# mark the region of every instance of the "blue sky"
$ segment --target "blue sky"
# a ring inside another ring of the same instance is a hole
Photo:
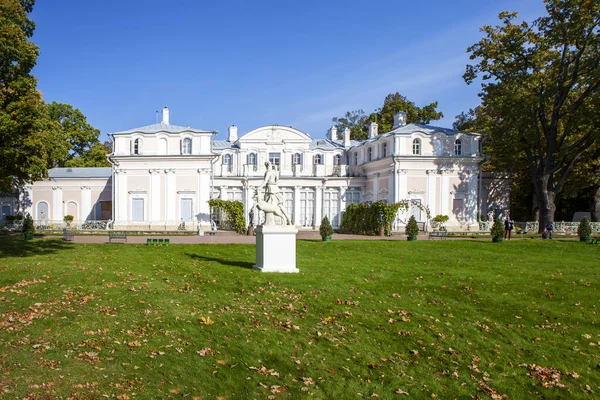
[[[196,1],[114,0],[96,1],[66,0],[48,1],[38,0],[31,17],[37,25],[33,41],[40,46],[40,56],[34,72],[45,100],[68,103],[82,110],[90,123],[102,131],[101,139],[106,141],[108,133],[156,123],[156,111],[167,105],[171,112],[171,123],[220,132],[219,138],[225,138],[228,126],[237,124],[241,134],[263,125],[274,124],[293,126],[316,138],[324,137],[333,117],[342,116],[345,111],[359,109],[369,113],[380,107],[386,94],[399,92],[421,106],[437,100],[445,117],[434,124],[449,127],[460,112],[478,104],[478,85],[467,86],[461,78],[468,60],[466,49],[481,38],[480,27],[485,24],[496,24],[498,12],[505,10],[519,11],[521,17],[530,21],[544,13],[543,0],[464,0],[460,2],[444,0],[404,1]]]

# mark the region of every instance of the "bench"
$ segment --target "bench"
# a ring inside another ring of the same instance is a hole
[[[147,245],[162,246],[168,246],[170,243],[170,239],[156,238],[148,238],[146,243]]]
[[[436,238],[437,237],[441,239],[441,240],[445,240],[447,236],[447,231],[445,230],[435,230],[429,233],[429,239],[432,240]]]
[[[592,238],[589,243],[589,244],[593,244],[597,245],[600,244],[600,238]]]
[[[126,244],[127,240],[127,233],[122,231],[108,231],[109,241],[109,243],[112,243],[113,240],[124,240]]]
[[[74,235],[73,231],[70,231],[65,228],[63,230],[63,240],[66,241],[74,241]]]

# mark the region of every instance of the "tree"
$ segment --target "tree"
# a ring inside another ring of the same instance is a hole
[[[33,35],[35,25],[27,16],[34,4],[34,0],[1,0],[0,5],[0,24],[2,31],[0,38],[0,190],[11,190],[15,182],[30,181],[43,176],[46,171],[47,155],[46,147],[48,143],[44,141],[44,130],[46,126],[43,117],[45,111],[41,95],[36,89],[36,80],[30,73],[36,62],[39,48],[28,39]]]
[[[396,113],[403,111],[407,113],[407,123],[417,123],[428,124],[433,120],[438,120],[443,117],[442,113],[437,111],[438,103],[434,102],[421,108],[417,107],[414,102],[409,101],[407,98],[397,92],[392,94],[388,94],[384,100],[383,106],[367,117],[362,109],[360,110],[346,112],[345,116],[340,118],[336,117],[332,119],[339,132],[343,132],[344,128],[350,128],[351,132],[351,139],[356,140],[363,140],[368,138],[368,125],[372,122],[378,123],[379,127],[379,132],[388,132],[392,130],[393,126],[393,118]]]
[[[332,118],[332,122],[334,122],[338,132],[343,133],[346,128],[349,128],[351,132],[351,139],[355,140],[366,139],[368,135],[367,132],[367,117],[362,109],[359,110],[349,111],[345,113],[344,117],[336,117]]]
[[[546,0],[547,15],[539,18],[530,24],[526,22],[515,23],[516,13],[504,12],[500,14],[501,26],[483,26],[484,37],[468,49],[471,60],[477,60],[476,65],[468,65],[463,78],[469,84],[479,77],[481,81],[482,110],[492,125],[490,130],[491,146],[497,146],[496,153],[506,153],[509,147],[513,154],[522,154],[533,184],[534,199],[539,209],[539,229],[554,219],[556,196],[562,191],[567,180],[582,157],[585,150],[598,140],[599,134],[596,127],[600,121],[600,98],[598,91],[600,84],[600,37],[599,32],[600,2],[586,0]]]

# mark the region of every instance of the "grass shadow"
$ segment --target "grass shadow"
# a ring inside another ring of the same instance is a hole
[[[219,264],[231,266],[248,269],[252,269],[255,263],[243,261],[239,261],[228,259],[213,257],[204,256],[196,254],[188,253],[183,253],[187,256],[195,260],[204,261],[211,261],[219,263]]]
[[[0,242],[0,258],[15,257],[29,257],[38,255],[53,254],[63,250],[72,249],[74,248],[72,243],[65,242],[61,239],[40,239],[24,240],[23,237],[15,236],[8,236],[1,239]]]

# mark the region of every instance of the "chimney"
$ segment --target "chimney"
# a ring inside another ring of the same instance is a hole
[[[238,130],[237,126],[233,125],[228,128],[228,141],[234,143],[232,142],[236,142],[238,139]]]
[[[339,140],[338,139],[337,132],[337,127],[333,126],[330,129],[330,140],[335,141]]]
[[[169,111],[168,107],[164,107],[162,110],[162,119],[161,124],[169,124]]]
[[[406,112],[400,111],[394,115],[394,122],[393,129],[395,129],[406,125],[406,118],[407,116]]]
[[[372,122],[369,126],[369,130],[368,128],[369,134],[369,139],[375,138],[378,134],[378,124],[374,122]]]
[[[351,132],[350,128],[345,128],[344,133],[344,138],[343,143],[345,148],[347,148],[351,147],[350,138],[350,134]]]

